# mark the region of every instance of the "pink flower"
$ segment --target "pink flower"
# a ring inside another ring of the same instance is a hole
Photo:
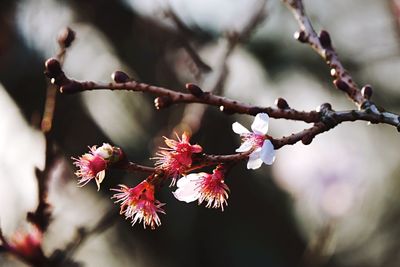
[[[43,235],[41,231],[34,225],[30,225],[26,232],[22,231],[18,231],[11,237],[11,241],[8,244],[11,251],[16,255],[30,262],[38,261],[43,257],[44,257],[41,245],[42,245]]]
[[[144,228],[149,225],[153,230],[157,226],[161,225],[161,222],[157,213],[157,212],[165,214],[164,210],[161,207],[165,205],[157,200],[155,200],[154,193],[154,186],[145,180],[134,188],[130,188],[124,185],[118,185],[121,187],[118,189],[110,189],[119,193],[114,194],[112,198],[117,199],[114,203],[120,203],[121,207],[120,214],[124,214],[126,219],[131,218],[133,226],[137,222],[141,223],[143,220],[143,224]]]
[[[78,184],[81,186],[83,186],[93,179],[95,179],[99,191],[101,182],[103,181],[105,176],[105,172],[110,162],[114,162],[122,158],[122,151],[118,148],[112,146],[108,144],[104,143],[101,147],[98,148],[94,146],[90,148],[90,152],[83,155],[77,159],[73,157],[74,161],[74,165],[79,168],[75,173],[79,177]]]
[[[247,165],[247,169],[257,169],[261,166],[263,162],[268,165],[270,165],[274,162],[275,158],[275,151],[272,143],[265,134],[268,132],[268,124],[269,116],[265,113],[260,113],[256,115],[256,116],[251,126],[253,132],[248,131],[244,126],[237,122],[233,123],[232,126],[233,131],[241,136],[242,140],[242,145],[235,152],[245,152],[249,151],[253,149],[253,152],[249,155],[249,159]]]
[[[224,172],[221,167],[217,167],[213,172],[213,174],[203,173],[193,173],[183,177],[178,180],[177,184],[178,188],[173,194],[178,200],[187,202],[188,203],[197,200],[199,205],[204,201],[207,203],[206,206],[208,208],[220,208],[224,211],[224,205],[227,205],[228,194],[229,190],[228,186],[224,183]]]
[[[188,168],[190,168],[192,164],[192,154],[202,152],[202,147],[199,145],[193,145],[189,143],[190,136],[186,133],[182,133],[182,140],[177,136],[178,141],[174,140],[164,137],[168,148],[160,148],[161,150],[155,154],[158,155],[152,159],[157,159],[156,163],[157,167],[165,171],[167,175],[172,178],[171,186],[175,184],[177,178],[178,178],[186,172]]]

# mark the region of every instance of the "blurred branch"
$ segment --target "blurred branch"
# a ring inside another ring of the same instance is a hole
[[[329,259],[331,255],[327,254],[328,247],[332,241],[333,236],[334,232],[334,221],[322,226],[322,228],[317,232],[315,237],[311,239],[303,256],[303,260],[304,266],[311,267],[323,266]]]
[[[226,31],[225,36],[226,41],[224,44],[221,60],[213,68],[213,73],[206,76],[204,80],[200,83],[202,87],[204,86],[208,86],[210,92],[217,94],[222,95],[224,90],[224,86],[228,73],[227,62],[229,58],[238,44],[246,42],[252,33],[266,18],[266,12],[265,10],[266,0],[261,0],[254,10],[250,18],[243,26],[241,30],[235,31]],[[206,108],[206,106],[200,106],[192,105],[186,107],[180,123],[183,127],[188,127],[192,133],[197,132],[200,127]]]
[[[196,51],[192,46],[189,41],[189,37],[194,34],[192,32],[179,17],[173,10],[170,6],[164,11],[164,15],[169,18],[174,24],[179,33],[178,38],[179,38],[179,42],[188,54],[194,64],[194,65],[191,69],[197,80],[199,78],[202,72],[206,73],[212,70],[210,66],[202,60],[202,59]]]
[[[51,219],[51,206],[48,201],[48,188],[49,180],[51,176],[51,172],[53,171],[56,164],[58,160],[58,157],[54,151],[53,143],[49,139],[48,135],[46,135],[46,157],[44,170],[42,171],[36,168],[36,174],[38,185],[38,205],[35,211],[27,213],[27,220],[32,223],[36,225],[42,232],[45,232],[50,223]]]
[[[113,209],[108,210],[103,216],[94,226],[90,227],[80,227],[76,230],[75,237],[66,245],[64,249],[60,250],[60,249],[54,251],[50,258],[50,261],[57,266],[68,263],[73,260],[72,258],[79,248],[92,236],[96,234],[103,233],[113,225],[118,217],[118,213]]]

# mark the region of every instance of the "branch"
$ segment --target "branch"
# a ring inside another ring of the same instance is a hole
[[[302,0],[282,0],[293,14],[298,23],[300,30],[293,35],[299,41],[303,43],[308,43],[314,51],[316,51],[325,61],[327,65],[331,68],[330,72],[332,77],[335,79],[333,82],[336,88],[346,93],[349,98],[354,102],[359,109],[363,110],[367,110],[367,112],[375,115],[375,117],[381,117],[377,120],[375,119],[369,120],[373,123],[385,123],[395,125],[400,132],[400,120],[398,115],[390,112],[385,111],[381,108],[377,107],[370,99],[372,95],[372,88],[368,85],[366,85],[361,89],[357,86],[352,77],[344,67],[339,59],[338,55],[332,45],[332,41],[328,32],[324,30],[321,31],[319,36],[315,31],[309,18],[307,17]]]
[[[309,18],[307,17],[302,0],[282,0],[292,12],[300,27],[300,31],[295,33],[294,37],[302,43],[308,43],[325,61],[331,69],[331,75],[335,78],[334,83],[337,89],[344,91],[353,102],[360,108],[368,99],[362,95],[360,90],[348,72],[342,64],[334,48],[333,48],[330,36],[328,32],[324,30],[320,32],[319,36],[314,29]]]

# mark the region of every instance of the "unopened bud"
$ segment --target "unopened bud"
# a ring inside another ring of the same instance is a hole
[[[340,79],[337,79],[333,81],[334,85],[340,90],[347,92],[349,88],[349,85],[344,81]]]
[[[68,27],[65,27],[59,34],[57,40],[60,46],[63,47],[67,48],[70,47],[70,46],[75,39],[76,34],[75,33],[73,30]]]
[[[302,43],[306,43],[308,38],[307,37],[305,32],[303,31],[296,31],[293,36],[294,38],[295,39]]]
[[[327,31],[323,30],[320,33],[319,38],[321,45],[326,49],[331,49],[332,47],[332,45],[330,35]]]
[[[369,99],[370,99],[373,93],[372,87],[370,85],[366,85],[361,89],[361,93],[364,98]]]
[[[308,145],[311,144],[312,140],[313,140],[313,136],[311,135],[308,135],[304,136],[301,140],[301,141],[304,145]]]
[[[120,71],[116,71],[112,73],[111,78],[117,83],[125,83],[130,81],[130,79],[128,75],[124,72]]]
[[[71,94],[76,93],[82,91],[83,91],[83,87],[81,83],[73,80],[69,80],[69,82],[65,84],[60,87],[60,92],[62,93]]]
[[[324,103],[322,104],[316,108],[316,111],[319,112],[328,110],[332,110],[332,107],[330,103]]]
[[[290,108],[286,100],[282,98],[277,98],[275,101],[275,105],[280,109],[288,109]]]
[[[201,97],[204,95],[204,91],[198,86],[194,84],[190,83],[187,83],[185,86],[188,91],[193,95],[200,98]]]
[[[161,96],[156,98],[155,98],[154,102],[156,109],[160,109],[165,108],[171,105],[172,103],[172,99],[170,97],[166,96]]]
[[[51,58],[45,61],[45,73],[47,77],[51,78],[55,78],[62,74],[63,72],[61,68],[60,62],[56,59],[55,58]]]

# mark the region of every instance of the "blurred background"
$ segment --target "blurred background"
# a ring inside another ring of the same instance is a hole
[[[327,66],[310,48],[295,41],[291,36],[298,28],[291,14],[280,1],[240,0],[168,0],[70,0],[22,0],[14,1],[0,0],[0,145],[4,150],[0,159],[0,225],[6,237],[26,224],[26,212],[34,210],[37,204],[37,184],[34,167],[43,168],[45,159],[45,139],[35,126],[42,116],[46,95],[47,81],[43,74],[45,60],[58,52],[57,35],[67,25],[76,32],[76,39],[67,51],[64,66],[67,75],[75,79],[109,82],[112,71],[123,70],[139,81],[181,90],[188,81],[198,84],[206,91],[211,91],[255,105],[272,106],[277,97],[284,97],[292,108],[309,111],[327,101],[337,110],[356,108],[343,94],[334,90]],[[275,164],[253,171],[246,170],[245,163],[237,165],[226,180],[231,192],[225,212],[176,201],[169,187],[162,188],[156,197],[166,204],[166,215],[161,215],[162,226],[154,231],[130,223],[117,215],[98,233],[90,235],[70,257],[80,266],[359,266],[400,266],[400,171],[399,136],[393,127],[356,122],[343,124],[319,136],[308,146],[298,144],[279,149]],[[146,176],[115,171],[108,172],[101,191],[97,192],[94,183],[78,189],[70,157],[76,157],[87,151],[87,147],[107,142],[122,147],[132,160],[144,164],[153,164],[150,159],[161,142],[161,137],[188,130],[193,133],[193,141],[202,145],[206,152],[212,154],[232,154],[241,141],[231,130],[231,123],[239,121],[248,128],[254,118],[243,115],[227,115],[213,107],[176,105],[166,109],[155,110],[152,96],[139,93],[98,91],[72,95],[58,95],[52,132],[55,141],[64,158],[52,172],[49,199],[53,207],[53,220],[44,237],[44,248],[47,256],[64,247],[75,237],[78,227],[95,227],[104,215],[118,211],[119,207],[111,202],[109,188],[121,183],[134,186]],[[329,31],[341,59],[359,85],[371,84],[374,89],[373,101],[394,112],[400,113],[400,1],[348,0],[317,1],[305,0],[306,9],[317,31],[324,29]],[[304,129],[307,124],[282,120],[270,120],[270,134],[277,138]],[[0,266],[26,266],[3,253],[0,257]]]

